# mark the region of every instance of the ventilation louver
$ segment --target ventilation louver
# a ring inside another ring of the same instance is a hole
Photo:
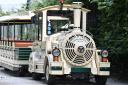
[[[95,48],[95,44],[92,38],[88,35],[81,34],[77,33],[78,34],[71,34],[67,36],[66,37],[66,38],[63,43],[63,47],[64,55],[66,56],[64,56],[66,60],[67,61],[71,64],[77,66],[81,66],[85,65],[91,61],[93,56],[94,56],[96,46]]]

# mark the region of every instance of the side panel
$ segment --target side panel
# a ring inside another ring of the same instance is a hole
[[[44,59],[44,56],[40,55],[43,53],[41,52],[33,52],[30,54],[29,63],[29,72],[34,73],[32,72],[37,73],[44,73],[44,68],[43,70],[44,65],[44,61],[43,63]]]
[[[1,43],[0,50],[0,62],[1,66],[5,67],[6,68],[14,71],[18,70],[23,67],[27,68],[25,67],[28,66],[28,62],[30,51],[31,53],[31,48],[27,46],[31,46],[32,43],[30,42],[19,42],[21,43],[13,42],[11,41],[12,44],[7,44],[6,42],[8,41],[1,41],[6,43]]]

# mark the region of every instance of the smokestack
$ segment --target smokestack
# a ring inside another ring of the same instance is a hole
[[[81,17],[81,10],[83,3],[81,2],[73,2],[74,14],[74,28],[79,29],[80,29],[80,25]]]

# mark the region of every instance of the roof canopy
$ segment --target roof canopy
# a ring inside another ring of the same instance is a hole
[[[24,20],[29,21],[30,20],[31,22],[31,17],[35,14],[30,12],[28,14],[22,15],[16,14],[5,16],[0,17],[0,23],[5,23],[10,22],[10,23],[14,21],[16,22],[21,21],[26,21]]]
[[[58,5],[52,5],[54,6],[50,6],[43,8],[40,9],[38,10],[33,11],[36,13],[43,11],[50,10],[60,10],[60,6]],[[74,5],[73,7],[73,5],[65,4],[63,6],[63,10],[73,10]],[[83,8],[82,7],[82,11],[86,11],[87,12],[91,10],[84,8]]]

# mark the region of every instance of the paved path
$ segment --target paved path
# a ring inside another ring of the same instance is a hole
[[[43,84],[43,81],[38,81],[34,80],[33,81],[31,77],[15,77],[11,72],[7,71],[3,70],[5,69],[0,68],[0,85],[43,85],[41,84],[45,85],[47,84]]]
[[[43,80],[43,79],[39,81],[34,80],[33,81],[31,77],[15,77],[10,71],[6,71],[2,68],[0,68],[0,85],[46,85]],[[127,83],[125,82],[121,82],[115,79],[109,78],[106,85],[128,85],[128,81]],[[85,84],[77,82],[78,83],[73,84],[75,83],[69,84],[57,84],[60,85],[93,85],[91,84],[86,84],[88,83]]]

